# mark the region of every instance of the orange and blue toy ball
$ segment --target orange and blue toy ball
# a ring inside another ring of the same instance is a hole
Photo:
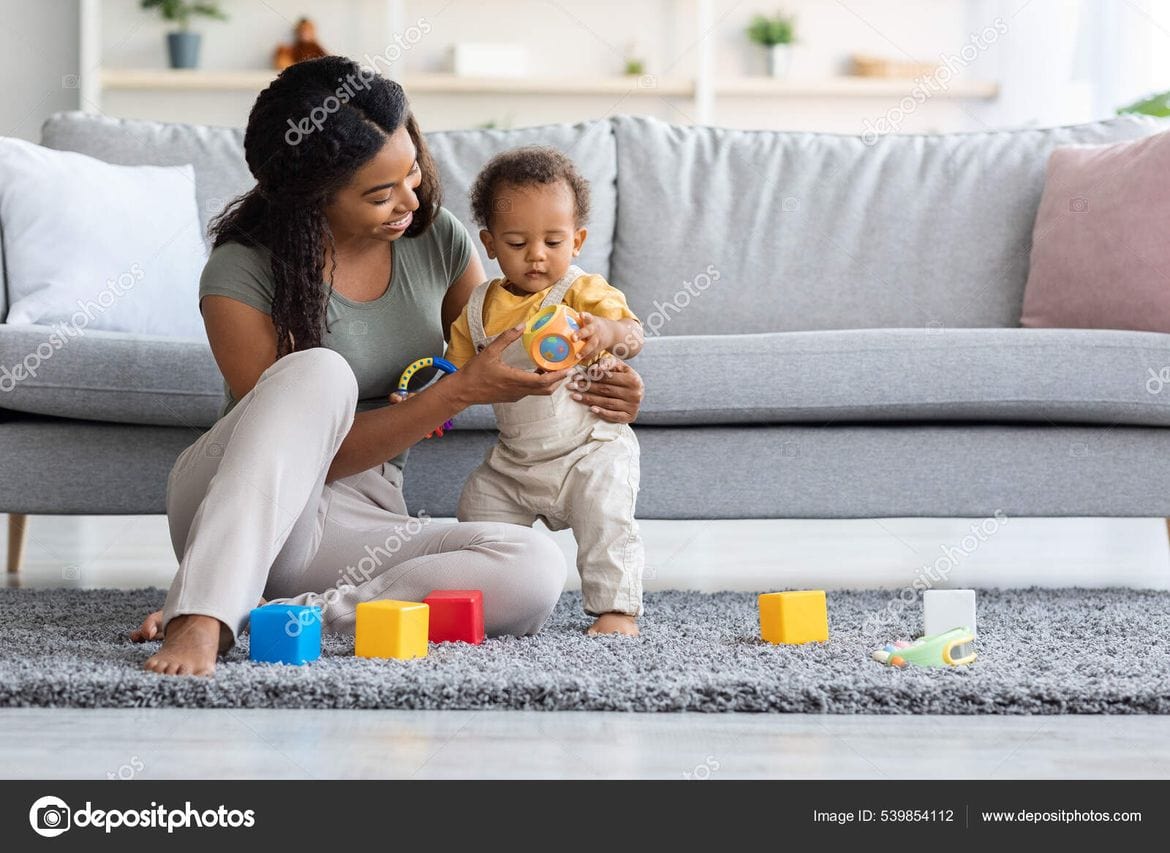
[[[540,341],[540,352],[544,359],[550,362],[561,362],[568,358],[571,352],[571,348],[568,341],[563,337],[559,335],[552,334]]]
[[[551,370],[573,367],[580,359],[580,353],[585,347],[584,342],[573,341],[573,336],[580,328],[579,317],[573,309],[563,304],[545,306],[527,325],[523,338],[523,347],[538,367]]]

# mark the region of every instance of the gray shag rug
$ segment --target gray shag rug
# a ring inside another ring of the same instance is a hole
[[[250,663],[246,635],[220,664],[214,678],[160,677],[140,670],[142,662],[158,644],[133,645],[126,634],[163,601],[162,590],[0,590],[0,706],[489,709],[983,714],[1170,713],[1170,593],[1126,590],[1042,589],[979,592],[978,661],[971,667],[942,670],[896,670],[871,661],[869,652],[891,640],[914,637],[920,623],[921,603],[903,604],[886,591],[828,592],[831,638],[826,645],[774,646],[759,640],[755,595],[746,593],[663,592],[647,594],[641,639],[585,637],[579,593],[566,593],[543,631],[536,637],[493,639],[480,646],[453,644],[432,645],[428,658],[411,661],[369,660],[352,657],[352,638],[326,635],[322,659],[303,668]]]

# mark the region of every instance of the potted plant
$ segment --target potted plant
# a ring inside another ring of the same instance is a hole
[[[205,2],[186,2],[186,0],[141,0],[141,9],[158,9],[164,20],[177,23],[179,30],[167,33],[167,39],[170,67],[178,69],[196,68],[198,64],[201,34],[190,30],[191,18],[200,16],[217,20],[227,20],[227,17],[219,7],[219,0],[209,0]]]
[[[791,59],[791,46],[794,41],[795,27],[795,17],[780,14],[770,17],[761,14],[754,17],[746,32],[750,40],[765,47],[768,51],[768,67],[770,75],[774,77],[782,77],[787,74]]]

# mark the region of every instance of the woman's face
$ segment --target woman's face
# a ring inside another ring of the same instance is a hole
[[[410,225],[419,202],[415,192],[421,181],[421,172],[417,160],[417,152],[407,129],[404,125],[389,136],[380,151],[357,171],[349,183],[339,191],[326,206],[324,211],[336,241],[362,237],[392,242],[402,236]]]

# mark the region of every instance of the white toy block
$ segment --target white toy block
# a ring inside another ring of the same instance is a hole
[[[924,592],[923,600],[924,608],[924,634],[930,636],[959,627],[967,627],[974,635],[976,631],[976,598],[974,590],[966,589],[957,590],[929,590]]]

